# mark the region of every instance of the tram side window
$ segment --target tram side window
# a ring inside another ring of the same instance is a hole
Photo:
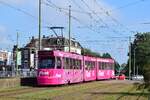
[[[87,61],[85,61],[85,69],[87,70],[91,70],[95,68],[95,62]]]
[[[110,63],[106,63],[107,65],[107,70],[111,69],[110,68]]]
[[[92,69],[91,68],[91,63],[92,62],[88,61],[88,70]]]
[[[88,68],[88,63],[89,62],[85,61],[85,67],[86,71]]]
[[[78,69],[77,64],[77,60],[75,58],[74,63],[74,69]]]
[[[113,68],[111,67],[113,67],[111,62],[110,64],[110,68],[108,69],[112,70]]]
[[[78,60],[75,60],[74,65],[74,69],[78,69]]]
[[[105,63],[105,69],[108,70],[109,68],[109,63]]]
[[[89,61],[87,63],[87,69],[90,70],[90,67],[91,65]]]
[[[75,59],[72,59],[72,68],[70,69],[75,69],[76,68]]]
[[[107,69],[109,70],[113,69],[112,66],[113,68],[112,63],[107,63]]]
[[[92,62],[93,69],[95,69],[95,62]]]
[[[70,59],[68,58],[66,58],[66,69],[70,69]]]
[[[102,63],[101,62],[97,63],[99,64],[99,68],[101,71],[102,67]]]
[[[85,64],[85,69],[87,70],[91,70],[95,68],[95,62],[90,61],[86,61]]]
[[[82,69],[81,64],[81,60],[78,60],[78,68],[81,69]]]
[[[111,70],[115,69],[112,67],[114,67],[112,62],[111,64],[110,62],[110,70]]]
[[[105,63],[101,62],[101,70],[105,69],[104,68],[104,64]]]
[[[77,69],[76,60],[77,59],[73,59],[73,68],[76,69]]]
[[[108,69],[107,68],[107,63],[105,61],[104,66],[104,70]]]
[[[85,69],[88,70],[90,65],[89,61],[85,61]]]
[[[73,69],[73,59],[69,59],[70,63],[69,69]]]
[[[75,60],[74,58],[72,61],[72,69],[76,69],[76,65]]]
[[[106,63],[102,62],[102,70],[105,70],[105,64]]]
[[[63,69],[66,69],[66,58],[64,56],[63,61]]]
[[[81,69],[81,67],[80,60],[76,60],[76,64],[75,69]]]
[[[61,69],[61,64],[62,66],[61,62],[61,58],[60,57],[56,57],[56,67],[57,69]]]
[[[90,65],[90,70],[93,70],[94,68],[93,62],[90,62],[91,66]]]
[[[111,64],[109,63],[107,63],[107,69],[110,70],[111,66]]]
[[[113,62],[112,64],[112,70],[114,70],[114,66],[115,66]]]

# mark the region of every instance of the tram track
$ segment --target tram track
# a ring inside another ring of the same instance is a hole
[[[124,100],[125,98],[129,98],[129,100],[131,100],[131,98],[139,98],[143,100],[147,100],[145,98],[147,97],[143,96],[138,97],[139,93],[134,86],[133,82],[130,81],[108,80],[105,81],[98,81],[88,82],[76,84],[66,85],[56,86],[38,87],[24,87],[16,88],[18,89],[0,91],[0,100],[69,100],[73,98],[75,100],[108,100],[111,98],[115,98],[113,100],[119,99],[120,97],[120,100]],[[143,94],[146,95],[148,94]],[[108,97],[109,99],[107,99]]]
[[[9,98],[13,100],[20,99],[18,100],[23,100],[27,98],[26,96],[21,97],[23,96],[20,95],[30,95],[28,100],[32,99],[33,100],[41,100],[41,99],[41,97],[36,97],[34,94],[38,93],[39,95],[43,92],[46,93],[50,93],[43,97],[42,98],[44,100],[48,98],[51,99],[55,100],[59,100],[64,99],[64,97],[72,96],[74,97],[78,97],[82,94],[84,95],[87,100],[92,99],[93,96],[97,96],[102,95],[100,94],[104,92],[108,93],[114,91],[118,92],[119,89],[119,92],[121,88],[124,88],[123,85],[127,86],[128,84],[132,84],[127,82],[129,81],[115,81],[111,80],[113,81],[96,81],[79,84],[64,85],[58,86],[39,87],[30,87],[16,88],[18,89],[0,91],[0,100],[5,100],[5,98]],[[57,90],[57,95],[53,95],[54,92],[46,92],[47,90],[54,91],[56,92]],[[33,96],[32,98],[32,94],[33,92]],[[115,87],[115,91],[114,89]]]
[[[52,97],[52,100],[60,100],[65,98],[63,97],[66,97],[70,95],[74,97],[78,97],[81,93],[84,95],[85,95],[87,96],[83,99],[86,100],[92,100],[91,95],[95,95],[95,93],[103,92],[107,92],[111,91],[115,88],[120,88],[123,86],[119,84],[111,84],[109,83],[104,85],[100,86],[102,85],[87,87],[88,88],[74,90],[73,92],[70,92],[56,96],[57,97]]]
[[[42,87],[26,87],[22,88],[21,86],[21,88],[13,89],[8,90],[0,91],[0,97],[7,97],[5,96],[10,97],[15,96],[23,94],[35,92],[47,90],[58,89],[63,88],[61,87],[65,87],[76,86],[86,84],[91,84],[91,82],[87,82],[89,83],[85,83],[79,84],[81,83],[77,84],[65,85],[58,86],[54,86]]]

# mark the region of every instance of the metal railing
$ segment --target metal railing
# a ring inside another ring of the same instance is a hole
[[[25,71],[19,70],[21,71],[0,71],[0,78],[5,78],[18,77],[24,78],[25,77],[36,77],[37,75],[37,71],[36,70],[32,71]]]

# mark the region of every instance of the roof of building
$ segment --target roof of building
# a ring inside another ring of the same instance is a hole
[[[64,37],[54,37],[50,36],[52,37],[47,36],[46,38],[45,35],[42,39],[42,45],[43,47],[56,46],[63,46],[64,47],[69,45],[69,39],[68,39]],[[38,48],[38,39],[33,37],[32,37],[31,41],[24,47],[33,47]],[[82,47],[79,42],[75,41],[76,40],[71,40],[71,46],[78,48],[82,48]]]

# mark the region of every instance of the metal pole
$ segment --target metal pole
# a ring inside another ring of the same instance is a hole
[[[41,50],[41,0],[39,0],[39,48],[37,49]]]
[[[135,47],[134,49],[134,77],[135,75]]]
[[[131,37],[129,37],[129,81],[131,78]]]
[[[137,67],[137,71],[136,75],[138,75],[138,65]]]
[[[61,35],[63,38],[63,29],[61,29]]]
[[[71,5],[69,5],[69,53],[71,50]]]
[[[16,43],[17,41],[16,46],[16,73],[18,77],[18,41],[19,35],[17,31],[17,39]]]

